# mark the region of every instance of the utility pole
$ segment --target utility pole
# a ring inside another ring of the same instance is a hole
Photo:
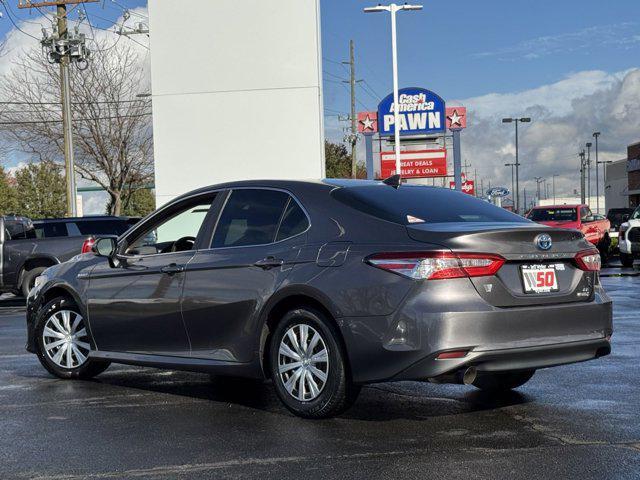
[[[536,186],[537,198],[538,205],[540,205],[541,195],[540,185],[544,180],[544,178],[542,177],[534,177],[536,182]]]
[[[355,64],[354,41],[350,39],[350,58],[349,62],[341,62],[350,65],[350,78],[348,82],[350,84],[351,118],[351,132],[349,139],[351,146],[351,177],[355,179],[357,175],[356,156],[357,132],[356,98],[356,87]]]
[[[43,38],[41,42],[42,47],[47,50],[49,63],[60,63],[60,81],[65,168],[66,182],[66,216],[77,216],[75,173],[73,139],[71,101],[70,75],[69,68],[72,62],[81,70],[87,69],[88,63],[89,51],[86,47],[84,34],[79,33],[77,29],[74,34],[68,31],[67,10],[67,3],[75,4],[100,1],[98,0],[47,0],[43,1],[19,0],[18,8],[35,8],[55,6],[56,10],[56,16],[52,34],[48,35],[47,30],[43,29]]]
[[[598,166],[600,162],[598,156],[598,138],[601,133],[599,132],[595,132],[591,135],[595,138],[595,150],[596,182],[596,213],[600,214],[599,195],[599,170]]]
[[[464,173],[465,178],[469,177],[468,176],[468,167],[471,167],[471,163],[470,165],[466,159],[465,159],[464,163],[462,166]]]
[[[556,203],[556,191],[555,182],[555,178],[559,176],[558,174],[553,174],[552,180],[553,198],[554,206]]]
[[[478,196],[478,190],[477,173],[477,168],[474,168],[474,187],[476,199]]]
[[[580,183],[581,203],[584,204],[585,202],[585,166],[586,168],[585,161],[585,152],[583,149],[578,155],[580,159]]]
[[[531,122],[531,118],[527,117],[517,118],[510,117],[508,118],[503,118],[501,123],[515,123],[515,165],[516,173],[515,177],[516,183],[516,196],[515,194],[516,202],[516,213],[520,213],[520,206],[519,183],[519,151],[518,124],[522,122],[523,123],[527,123]],[[526,207],[526,201],[525,203],[525,209]]]
[[[586,161],[587,167],[587,195],[588,201],[587,203],[590,207],[591,197],[591,183],[590,170],[591,166],[590,157],[590,149],[592,145],[591,141],[586,143],[587,151],[587,157]]]
[[[60,57],[60,71],[61,93],[64,146],[65,166],[65,171],[67,182],[66,205],[67,203],[67,216],[77,217],[76,192],[74,157],[71,103],[71,94],[69,74],[69,66],[70,60],[67,52]],[[65,4],[58,4],[56,8],[58,33],[60,39],[65,41],[68,37],[67,9]]]
[[[514,212],[515,210],[515,198],[514,193],[515,195],[514,188],[514,168],[516,164],[514,163],[506,163],[503,165],[510,167],[511,167],[511,192],[512,200],[514,207]]]

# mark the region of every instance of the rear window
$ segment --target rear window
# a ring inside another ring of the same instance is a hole
[[[536,222],[547,221],[577,221],[577,213],[576,208],[560,208],[556,209],[533,209],[527,218]]]
[[[120,235],[126,231],[130,226],[126,220],[78,220],[73,222],[77,227],[81,235]]]
[[[397,189],[386,185],[381,184],[334,189],[332,196],[337,200],[353,208],[373,216],[399,224],[419,223],[423,222],[428,223],[474,222],[487,223],[511,223],[515,222],[528,223],[527,220],[515,214],[467,194],[454,191],[449,189],[436,187],[403,185]]]
[[[37,238],[41,238],[65,237],[69,235],[68,234],[66,223],[62,222],[52,222],[50,223],[40,223],[34,224]]]

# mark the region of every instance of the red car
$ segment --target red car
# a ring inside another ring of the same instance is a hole
[[[588,205],[584,204],[579,204],[575,205],[563,205],[541,206],[535,207],[530,210],[526,217],[532,221],[553,227],[559,228],[574,229],[581,231],[589,242],[596,246],[600,252],[602,258],[605,258],[609,251],[611,240],[609,236],[610,222],[604,216],[593,214]]]

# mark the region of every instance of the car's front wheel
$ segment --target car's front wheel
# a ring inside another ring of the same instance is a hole
[[[41,363],[49,372],[58,377],[67,379],[76,378],[92,378],[108,368],[109,362],[91,360],[89,356],[91,346],[84,319],[80,311],[72,301],[65,297],[59,297],[49,302],[39,311],[36,321],[35,329],[38,349],[37,354]]]
[[[309,308],[300,308],[288,312],[278,324],[271,337],[269,362],[273,381],[279,398],[290,411],[299,416],[307,418],[325,418],[335,416],[347,409],[355,401],[360,388],[352,383],[348,369],[346,354],[342,348],[337,330],[320,311]]]
[[[482,390],[492,392],[498,392],[510,390],[522,386],[530,380],[534,374],[536,370],[525,370],[527,371],[505,372],[480,372],[473,383],[474,386]]]

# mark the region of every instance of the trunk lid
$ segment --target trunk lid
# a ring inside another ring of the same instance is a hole
[[[408,236],[417,241],[441,245],[446,248],[458,252],[490,253],[499,254],[507,260],[495,276],[469,278],[479,295],[490,304],[497,307],[510,307],[587,301],[592,298],[596,274],[579,269],[574,259],[577,252],[593,248],[579,231],[570,229],[550,228],[539,224],[505,223],[471,223],[467,224],[453,223],[407,225]],[[557,291],[542,293],[526,293],[526,279],[522,272],[524,268],[554,269],[557,285]],[[537,246],[537,237],[542,234],[548,234],[552,240],[551,249],[543,250]]]

